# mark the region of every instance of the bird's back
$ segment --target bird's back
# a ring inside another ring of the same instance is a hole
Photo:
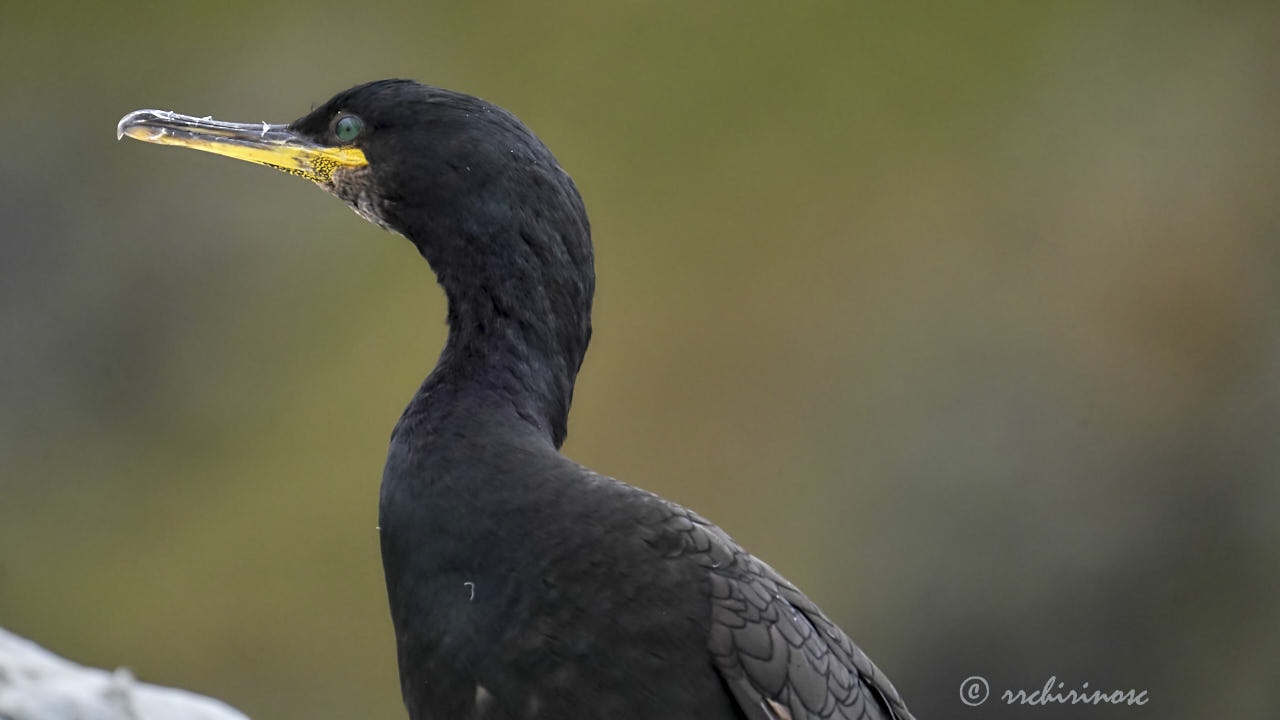
[[[570,462],[547,445],[488,446],[482,463],[460,444],[448,453],[434,453],[394,443],[384,480],[381,520],[384,562],[396,628],[404,696],[412,718],[755,718],[870,718],[909,717],[889,682],[819,609],[772,569],[740,548],[724,532],[683,507]]]

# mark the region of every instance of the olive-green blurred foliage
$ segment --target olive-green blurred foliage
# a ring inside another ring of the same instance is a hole
[[[982,717],[1198,718],[1280,716],[1273,671],[1280,652],[1280,140],[1280,4],[1258,2],[724,3],[214,3],[7,4],[0,31],[0,502],[0,624],[85,663],[131,666],[142,678],[216,694],[259,718],[402,718],[374,528],[381,462],[390,427],[443,341],[443,298],[415,251],[297,179],[209,155],[114,141],[116,119],[145,106],[229,119],[287,121],[356,81],[402,75],[478,94],[514,110],[543,137],[580,184],[593,218],[599,280],[595,341],[580,379],[567,454],[584,463],[697,508],[806,589],[879,661],[921,717],[960,717],[959,681],[984,674],[994,690],[1040,687],[1051,674],[1073,687],[1148,689],[1146,708],[1008,708],[990,699]]]

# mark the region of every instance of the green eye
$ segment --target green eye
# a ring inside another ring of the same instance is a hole
[[[359,117],[352,115],[346,115],[339,118],[334,126],[334,133],[339,140],[345,142],[349,142],[359,135],[363,127],[363,122]]]

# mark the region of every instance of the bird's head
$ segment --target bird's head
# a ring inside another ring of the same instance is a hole
[[[347,89],[288,125],[225,122],[155,110],[138,110],[123,117],[117,128],[118,136],[206,151],[272,167],[312,181],[348,203],[363,218],[410,238],[439,271],[464,270],[495,255],[510,263],[512,250],[528,236],[550,232],[558,237],[543,237],[553,255],[562,253],[590,263],[589,225],[576,187],[541,141],[511,113],[478,98],[406,80],[381,80]]]

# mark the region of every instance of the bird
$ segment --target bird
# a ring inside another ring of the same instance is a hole
[[[914,720],[889,679],[812,600],[711,522],[674,502],[587,468],[561,454],[575,382],[590,340],[595,273],[589,218],[575,183],[549,150],[515,114],[477,97],[408,80],[378,80],[344,90],[290,124],[231,123],[159,110],[131,111],[117,125],[117,137],[196,149],[266,165],[312,181],[348,204],[362,217],[409,240],[429,263],[446,296],[447,339],[435,365],[394,425],[381,481],[378,528],[403,699],[410,719],[532,718],[809,720],[821,718]]]

